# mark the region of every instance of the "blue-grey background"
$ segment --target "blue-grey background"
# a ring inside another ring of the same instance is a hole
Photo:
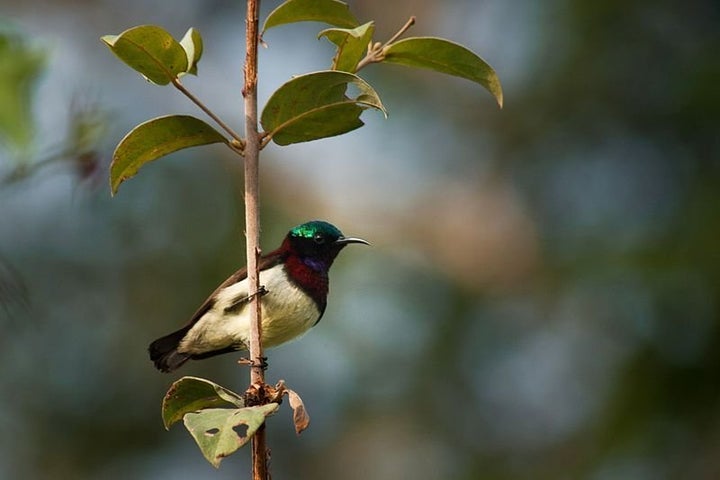
[[[720,9],[717,2],[630,1],[530,0],[350,1],[360,21],[376,19],[376,39],[388,39],[411,14],[419,19],[409,34],[443,36],[470,47],[494,66],[505,88],[505,109],[499,110],[488,93],[468,81],[396,66],[370,66],[362,73],[380,94],[391,116],[365,112],[366,127],[344,136],[262,152],[262,248],[274,249],[290,227],[314,217],[329,220],[349,235],[367,238],[374,246],[348,248],[333,267],[330,305],[321,323],[300,341],[269,351],[269,382],[282,378],[304,398],[313,422],[298,439],[287,406],[268,423],[274,478],[361,479],[708,479],[720,477],[720,134]],[[147,166],[110,199],[105,172],[114,146],[131,127],[152,117],[173,113],[201,114],[175,89],[150,85],[114,57],[98,39],[138,24],[161,24],[178,38],[192,25],[202,32],[206,48],[197,77],[186,77],[184,84],[240,130],[245,6],[241,1],[0,1],[2,23],[45,57],[45,66],[32,85],[32,135],[20,146],[4,137],[0,154],[0,478],[67,479],[248,478],[248,451],[225,460],[218,472],[204,460],[183,426],[163,430],[159,402],[170,383],[183,374],[205,376],[241,392],[248,380],[231,355],[188,365],[173,376],[156,373],[145,354],[148,342],[182,324],[213,288],[244,261],[241,163],[219,146],[188,150]],[[260,65],[260,103],[293,75],[328,67],[333,52],[327,40],[315,40],[320,24],[298,24],[268,31]],[[78,117],[97,128],[88,145],[71,141]],[[7,112],[12,99],[0,97],[0,108]],[[264,14],[279,3],[265,1]]]

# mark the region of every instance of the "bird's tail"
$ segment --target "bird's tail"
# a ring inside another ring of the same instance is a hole
[[[175,332],[171,333],[156,340],[151,343],[148,348],[151,359],[157,369],[163,372],[171,372],[177,369],[191,358],[191,354],[187,353],[182,353],[177,350],[179,343],[186,334],[189,328],[185,327]]]

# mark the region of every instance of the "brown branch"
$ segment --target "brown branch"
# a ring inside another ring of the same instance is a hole
[[[245,212],[247,247],[246,251],[247,257],[248,288],[251,293],[260,291],[258,261],[260,255],[259,240],[259,161],[260,139],[258,134],[257,91],[258,41],[259,35],[258,31],[260,0],[247,0],[246,27],[246,57],[244,69],[245,82],[242,93],[244,97],[246,141],[245,148]],[[259,295],[254,295],[250,302],[251,335],[249,349],[251,363],[250,372],[251,388],[258,391],[262,404],[265,390],[263,353],[261,342],[261,311]],[[265,435],[265,426],[263,425],[252,438],[252,480],[268,480],[268,456]]]

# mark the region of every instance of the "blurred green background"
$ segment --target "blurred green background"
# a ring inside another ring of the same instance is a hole
[[[495,67],[505,87],[505,109],[498,110],[489,94],[468,81],[397,67],[370,66],[365,73],[389,109],[390,119],[367,111],[365,127],[343,137],[264,151],[261,168],[263,247],[273,249],[290,227],[315,217],[332,221],[347,234],[369,239],[374,247],[348,249],[333,267],[330,305],[321,323],[301,340],[269,352],[269,382],[282,378],[304,398],[312,419],[310,429],[297,439],[286,407],[268,424],[274,478],[361,479],[720,479],[720,4],[715,2],[547,0],[365,1],[349,1],[360,20],[376,19],[378,39],[387,39],[412,14],[419,18],[410,35],[439,35],[469,46]],[[112,56],[98,38],[142,23],[159,23],[179,38],[190,25],[203,32],[206,50],[197,77],[185,84],[236,126],[241,122],[244,2],[185,0],[169,2],[53,1],[1,2],[0,98],[0,479],[248,478],[248,452],[238,453],[213,470],[182,426],[164,432],[159,403],[169,384],[182,374],[206,376],[236,390],[244,390],[248,376],[227,356],[186,365],[177,375],[158,374],[147,359],[146,344],[182,324],[219,282],[244,262],[241,164],[219,146],[192,150],[152,163],[110,200],[106,172],[113,147],[134,124],[168,113],[200,114],[176,90],[149,85]],[[260,102],[292,75],[327,68],[333,52],[328,42],[314,39],[321,25],[301,24],[271,30],[261,51]],[[264,13],[279,3],[265,1]]]

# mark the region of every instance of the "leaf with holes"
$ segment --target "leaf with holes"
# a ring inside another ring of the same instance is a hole
[[[165,428],[169,429],[171,425],[183,419],[184,415],[188,413],[210,408],[244,407],[244,401],[242,396],[206,379],[187,376],[175,381],[168,390],[162,402],[162,415]]]
[[[184,417],[184,424],[197,443],[204,456],[213,466],[218,467],[223,458],[235,452],[249,441],[268,416],[276,412],[279,407],[279,403],[272,403],[265,405],[237,409],[215,408],[205,409],[195,413],[187,413]]]
[[[180,44],[185,51],[187,56],[188,64],[185,74],[186,73],[197,75],[197,65],[203,53],[203,43],[202,38],[198,30],[194,28],[190,28],[180,42]]]
[[[174,115],[153,119],[137,126],[124,137],[115,149],[110,168],[110,175],[111,193],[115,194],[121,183],[135,175],[143,165],[170,153],[186,148],[214,143],[228,142],[226,138],[205,122],[192,116]]]
[[[335,0],[287,0],[271,12],[266,19],[263,26],[261,35],[270,28],[280,25],[291,23],[307,21],[313,21],[325,23],[339,27],[348,28],[355,28],[359,23],[352,13],[349,11],[349,7],[346,3]]]
[[[326,29],[319,33],[318,38],[325,36],[331,42],[337,46],[337,52],[333,60],[332,70],[337,70],[354,73],[359,62],[362,59],[374,32],[374,23],[372,21],[352,29],[334,28]]]
[[[361,127],[364,123],[360,119],[361,113],[368,108],[375,108],[387,115],[386,111],[374,89],[362,79],[351,73],[336,71],[322,71],[296,77],[283,85],[273,93],[262,112],[261,123],[267,134],[279,145],[286,145],[339,135]],[[359,92],[354,98],[346,95],[349,85]]]
[[[503,95],[500,82],[493,68],[475,53],[463,46],[441,38],[425,37],[411,37],[389,45],[384,50],[384,62],[393,63],[414,67],[424,68],[467,79],[480,84],[494,96],[501,108],[503,104]]]
[[[111,51],[129,66],[137,71],[150,81],[159,85],[166,85],[188,70],[188,56],[182,46],[166,31],[160,27],[151,25],[132,27],[118,35],[107,35],[100,38],[107,45]]]

